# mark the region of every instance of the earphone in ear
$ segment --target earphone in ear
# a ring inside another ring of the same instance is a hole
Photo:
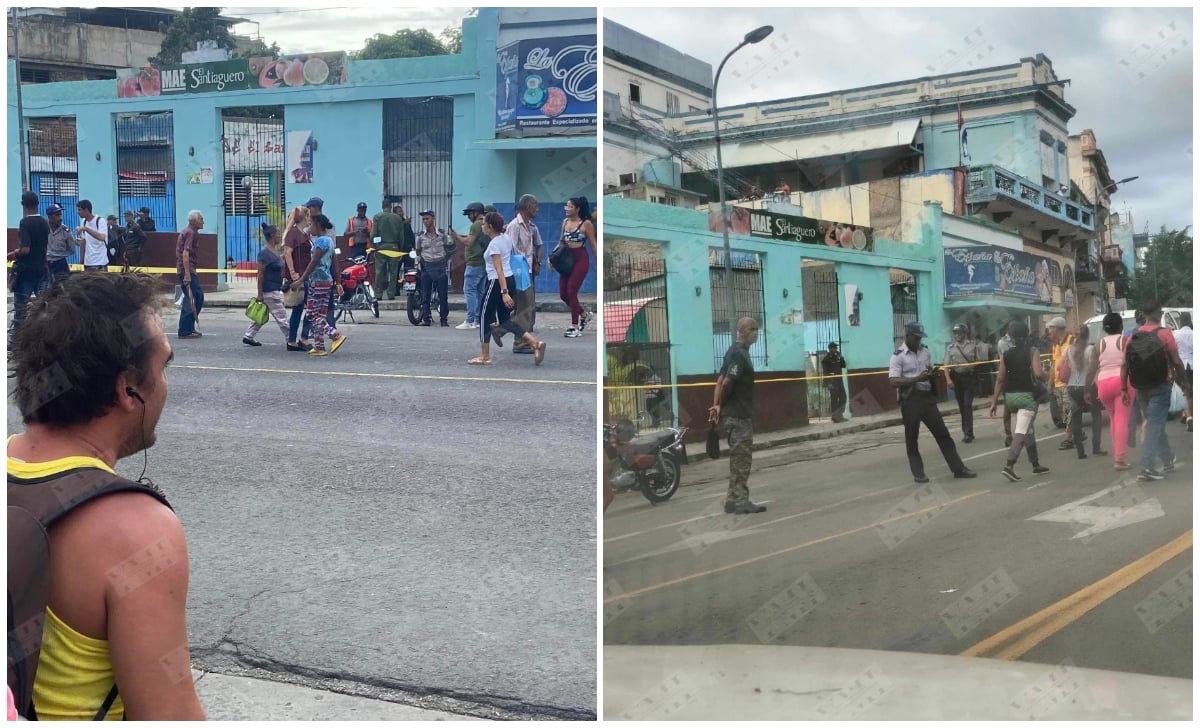
[[[137,390],[132,387],[126,387],[125,391],[127,395],[136,399],[143,404],[145,404],[144,400],[137,391]]]

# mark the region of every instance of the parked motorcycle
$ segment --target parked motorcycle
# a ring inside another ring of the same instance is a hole
[[[373,269],[373,251],[368,249],[368,255],[354,257],[349,261],[350,265],[341,271],[340,275],[343,293],[335,302],[335,320],[340,320],[347,315],[354,322],[353,310],[370,310],[375,318],[379,318],[379,305],[371,281]],[[340,248],[334,251],[340,255]]]
[[[636,436],[633,424],[626,420],[604,426],[604,449],[611,463],[610,483],[615,493],[638,489],[653,505],[669,500],[678,488],[681,476],[681,466],[684,459],[682,441],[687,428],[670,428],[651,434]]]
[[[421,291],[420,280],[421,272],[416,266],[414,258],[408,254],[402,263],[402,281],[401,286],[402,290],[407,296],[407,315],[411,324],[419,325],[421,321]],[[431,289],[430,312],[437,311],[440,305],[440,298],[436,288]]]

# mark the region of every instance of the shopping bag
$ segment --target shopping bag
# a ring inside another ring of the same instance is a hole
[[[256,299],[252,298],[246,307],[245,314],[250,320],[259,325],[265,324],[269,318],[269,310],[266,304]]]

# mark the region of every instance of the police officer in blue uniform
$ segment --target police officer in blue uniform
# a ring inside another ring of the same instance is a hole
[[[905,343],[891,355],[889,363],[889,383],[898,389],[907,453],[912,474],[917,483],[929,483],[917,443],[920,426],[923,422],[934,437],[955,478],[974,478],[977,474],[965,466],[958,453],[938,407],[938,400],[933,391],[932,381],[938,374],[932,364],[929,350],[920,343],[926,335],[924,328],[919,322],[911,322],[905,325]]]

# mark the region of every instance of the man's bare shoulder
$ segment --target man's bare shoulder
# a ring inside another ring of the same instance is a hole
[[[179,543],[184,541],[183,527],[177,515],[167,506],[145,493],[125,492],[103,496],[76,509],[55,526],[55,539],[61,537],[83,548],[94,548],[98,552],[110,552],[117,554],[146,547],[164,539]]]

